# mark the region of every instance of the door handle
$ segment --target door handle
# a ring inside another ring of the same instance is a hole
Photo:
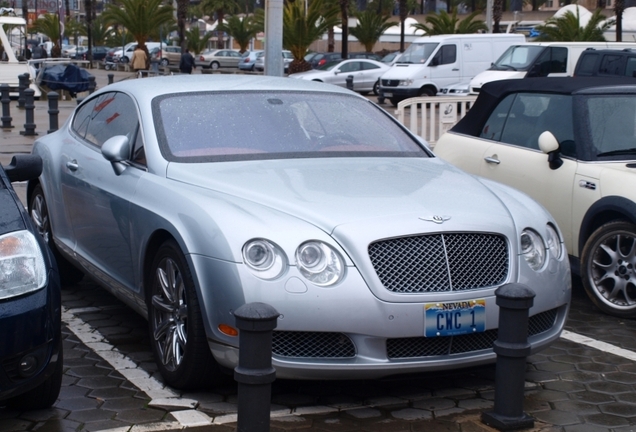
[[[486,157],[484,159],[487,163],[494,164],[500,164],[500,161],[498,160],[496,155],[492,155],[494,156]]]
[[[73,171],[77,171],[79,167],[79,166],[76,160],[71,160],[66,163],[66,167],[70,170]]]
[[[451,70],[453,71],[459,71],[459,68],[455,68],[453,69]]]

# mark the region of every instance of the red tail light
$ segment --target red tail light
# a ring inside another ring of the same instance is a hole
[[[205,61],[205,60],[203,56],[200,56],[199,59],[201,61]]]
[[[321,59],[320,61],[319,59],[318,66],[321,66],[326,63],[326,59]]]

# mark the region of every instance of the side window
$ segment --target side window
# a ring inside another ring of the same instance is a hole
[[[340,69],[341,72],[352,72],[361,70],[360,66],[360,62],[354,61],[355,62],[350,62],[343,65]]]
[[[447,64],[451,64],[456,62],[456,45],[444,45],[446,46],[442,46],[440,51],[441,55],[441,60],[439,63],[440,65]]]
[[[480,135],[481,138],[497,141],[500,140],[504,125],[509,112],[511,105],[515,98],[515,94],[507,96],[504,100],[503,99],[493,111],[484,126]]]
[[[97,98],[94,98],[84,104],[78,109],[76,113],[71,127],[74,132],[78,134],[81,138],[85,138],[89,123],[92,116],[95,105]]]
[[[618,75],[623,75],[621,68],[622,55],[615,55],[607,54],[602,57],[601,62],[599,69],[599,74]]]
[[[628,57],[627,60],[626,64],[625,75],[631,77],[636,77],[636,57]]]
[[[362,63],[364,71],[365,70],[370,70],[377,69],[380,67],[376,65],[368,62],[363,62],[365,63]]]
[[[115,92],[103,94],[97,98],[91,114],[91,118],[85,138],[100,148],[105,141],[114,136],[119,135],[127,135],[132,142],[135,140],[139,122],[135,105],[129,96],[123,93]]]
[[[592,76],[594,72],[594,68],[599,55],[597,54],[582,54],[582,55],[577,66],[576,74],[574,75],[581,76]]]
[[[567,48],[561,47],[551,47],[551,62],[550,73],[566,73],[567,57],[568,52]]]

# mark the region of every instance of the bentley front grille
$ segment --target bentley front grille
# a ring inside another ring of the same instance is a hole
[[[318,332],[273,331],[272,354],[284,357],[309,358],[353,358],[356,354],[355,346],[349,337],[341,333]]]
[[[498,338],[498,330],[494,329],[483,332],[456,336],[403,338],[387,339],[387,357],[391,359],[412,358],[450,355],[492,349],[494,341]],[[555,324],[558,309],[553,309],[530,317],[528,323],[528,336],[536,335],[550,330]]]
[[[501,235],[478,233],[445,233],[386,239],[372,243],[369,247],[369,255],[373,266],[380,280],[386,289],[395,293],[419,293],[463,291],[495,286],[503,283],[507,278],[509,270],[509,253],[506,239]]]

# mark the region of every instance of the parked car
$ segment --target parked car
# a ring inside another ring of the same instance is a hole
[[[195,63],[197,67],[216,69],[221,67],[228,68],[237,68],[241,57],[238,51],[226,49],[210,49],[203,52],[197,57],[195,57]]]
[[[115,62],[127,63],[131,61],[134,51],[139,43],[133,42],[125,45],[123,51],[120,49],[113,51],[111,56]],[[162,45],[162,43],[158,42],[146,42],[145,44],[149,54],[151,50]]]
[[[102,46],[95,46],[91,48],[93,60],[98,61],[103,61],[106,57],[111,49],[110,47]],[[81,60],[88,60],[88,50],[87,48],[80,53],[75,55],[75,58]]]
[[[160,65],[164,66],[173,65],[180,65],[181,55],[182,55],[180,46],[170,46],[164,44],[162,51],[160,47]]]
[[[440,89],[440,91],[436,94],[439,96],[468,96],[470,88],[470,80],[449,85]]]
[[[533,197],[547,208],[561,227],[574,272],[579,273],[588,296],[604,312],[621,317],[636,318],[636,193],[632,187],[636,180],[633,168],[636,164],[636,87],[632,78],[614,77],[611,81],[604,78],[575,77],[499,81],[485,84],[475,104],[463,119],[437,142],[435,150],[439,156],[467,171],[516,188]]]
[[[325,53],[314,53],[310,60],[305,60],[310,63],[313,69],[316,69],[328,63],[332,63],[333,62],[342,60],[341,53],[337,52],[327,52]]]
[[[61,48],[61,51],[62,57],[67,57],[71,58],[74,57],[77,49],[77,45],[67,44],[63,44]]]
[[[610,77],[621,76],[636,77],[636,50],[632,49],[614,50],[609,49],[605,50],[597,50],[593,48],[589,48],[582,52],[576,64],[573,76],[589,76]]]
[[[281,314],[273,335],[273,363],[278,378],[330,379],[374,377],[483,364],[497,360],[491,344],[497,337],[498,315],[494,291],[504,284],[522,282],[537,293],[530,311],[529,346],[534,353],[558,339],[568,312],[571,282],[568,263],[555,220],[537,203],[508,187],[473,177],[433,156],[424,143],[368,99],[336,86],[281,77],[228,74],[209,79],[206,75],[169,76],[115,82],[84,98],[59,131],[37,138],[32,152],[45,160],[41,177],[29,183],[29,202],[43,204],[30,207],[35,220],[50,221],[45,238],[64,258],[149,320],[150,341],[159,370],[167,384],[181,389],[206,385],[219,376],[219,366],[234,369],[238,358],[238,340],[233,311],[247,303],[266,302]],[[77,273],[65,269],[63,280],[77,280]]]
[[[396,63],[399,59],[401,54],[399,51],[395,51],[385,55],[380,61],[390,66],[391,66]]]
[[[346,81],[349,76],[353,76],[353,90],[365,94],[372,92],[377,95],[379,86],[379,78],[390,68],[386,64],[374,60],[366,59],[350,59],[337,62],[329,63],[321,68],[303,72],[292,74],[288,77],[292,78],[324,82],[342,87],[346,87]]]
[[[239,69],[241,70],[254,71],[254,64],[259,53],[263,52],[263,50],[255,50],[251,51],[247,51],[242,54],[238,64]]]
[[[291,51],[285,50],[282,51],[283,65],[283,69],[284,73],[288,73],[289,65],[294,59]],[[264,51],[257,54],[256,59],[254,65],[254,70],[259,71],[264,71],[265,67],[265,53]]]
[[[0,265],[2,269],[0,277],[0,325],[3,335],[0,341],[0,362],[2,369],[0,376],[0,406],[7,406],[18,409],[42,409],[50,407],[57,399],[60,390],[63,372],[63,358],[61,332],[61,296],[58,272],[50,250],[27,213],[12,187],[11,182],[27,180],[37,178],[42,170],[42,162],[39,156],[18,155],[4,168],[0,167],[0,194],[2,205],[0,220]],[[49,222],[40,220],[40,226]]]

